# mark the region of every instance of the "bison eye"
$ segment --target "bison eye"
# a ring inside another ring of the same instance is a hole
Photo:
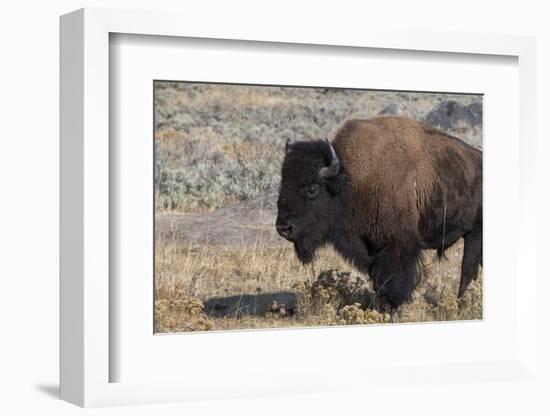
[[[316,198],[318,195],[320,190],[319,185],[315,184],[311,184],[303,188],[303,192],[307,198],[312,199]]]

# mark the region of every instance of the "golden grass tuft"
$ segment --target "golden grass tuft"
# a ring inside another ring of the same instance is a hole
[[[214,324],[204,312],[204,308],[201,300],[181,294],[176,298],[167,299],[169,298],[160,299],[155,301],[155,332],[159,333],[166,332],[179,332],[202,331],[212,330]]]
[[[389,323],[391,318],[390,314],[372,309],[364,310],[358,302],[352,305],[347,305],[342,308],[339,313],[343,324],[348,325],[357,325],[374,324]]]

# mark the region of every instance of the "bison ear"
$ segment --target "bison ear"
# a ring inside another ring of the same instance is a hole
[[[327,188],[332,194],[337,195],[341,193],[343,191],[345,183],[345,178],[343,174],[338,174],[338,175],[330,179],[325,181],[325,184]]]

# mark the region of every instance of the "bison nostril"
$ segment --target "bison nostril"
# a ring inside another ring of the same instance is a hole
[[[292,233],[294,229],[294,226],[292,225],[277,225],[276,228],[279,234],[283,237],[289,237]]]

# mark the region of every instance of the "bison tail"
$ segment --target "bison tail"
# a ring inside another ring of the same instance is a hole
[[[415,284],[415,288],[421,285],[425,281],[427,280],[428,276],[428,269],[426,265],[425,258],[425,253],[421,251],[420,251],[416,260],[416,267]]]

